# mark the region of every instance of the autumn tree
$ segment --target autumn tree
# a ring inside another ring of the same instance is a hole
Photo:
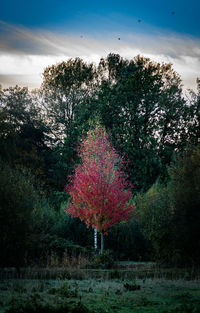
[[[112,226],[121,221],[126,220],[130,217],[133,206],[130,202],[132,195],[131,190],[131,186],[122,170],[122,166],[123,160],[111,145],[107,134],[103,128],[97,127],[95,130],[89,131],[87,136],[82,142],[79,152],[79,156],[82,162],[75,168],[75,175],[71,179],[71,183],[65,188],[71,197],[69,212],[73,217],[78,217],[87,224],[88,227],[91,226],[101,234],[101,253],[104,247],[103,238],[103,234],[106,234]]]

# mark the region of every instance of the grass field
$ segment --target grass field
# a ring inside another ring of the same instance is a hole
[[[79,313],[85,313],[89,312],[100,313],[112,312],[121,313],[139,313],[150,312],[155,313],[159,312],[164,313],[200,313],[200,281],[198,277],[192,280],[187,280],[187,277],[178,279],[168,279],[163,271],[163,277],[156,277],[156,274],[148,279],[148,275],[138,278],[135,275],[136,268],[130,268],[124,276],[124,270],[92,271],[99,274],[92,278],[91,272],[82,272],[82,276],[78,272],[76,279],[72,278],[68,279],[59,278],[55,279],[17,279],[13,278],[0,280],[0,312],[17,313],[51,313],[55,312],[60,313]],[[144,272],[142,265],[140,270]]]

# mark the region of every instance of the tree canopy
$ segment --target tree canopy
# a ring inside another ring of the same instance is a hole
[[[71,198],[70,204],[68,212],[84,221],[87,225],[97,229],[100,232],[106,233],[113,225],[120,221],[127,220],[130,216],[133,206],[130,202],[132,196],[130,183],[128,183],[127,178],[122,171],[122,160],[110,143],[107,135],[104,129],[100,128],[95,128],[97,129],[89,131],[86,139],[84,139],[80,147],[79,156],[81,160],[81,164],[76,167],[75,174],[72,178],[71,184],[66,187],[66,191],[70,194]]]
[[[70,190],[72,199],[76,200],[84,221],[104,232],[109,232],[106,243],[107,247],[115,250],[117,254],[146,258],[149,250],[157,259],[169,260],[176,249],[176,259],[189,260],[189,256],[196,265],[199,261],[194,248],[199,247],[197,226],[199,220],[197,204],[198,196],[198,187],[200,127],[200,80],[197,78],[197,92],[191,90],[184,94],[180,77],[171,64],[160,64],[140,55],[128,60],[117,54],[111,53],[106,57],[101,59],[98,64],[87,63],[79,58],[71,59],[47,67],[43,73],[43,82],[38,90],[31,91],[26,88],[17,86],[4,89],[0,87],[0,155],[1,177],[0,190],[1,194],[0,213],[1,246],[4,251],[4,260],[11,255],[11,251],[16,246],[13,242],[15,237],[22,256],[47,254],[51,251],[64,251],[69,244],[86,245],[93,241],[91,228],[87,230],[84,223],[63,212],[70,195],[63,190],[70,182],[72,176],[76,185]],[[126,185],[127,174],[134,189],[135,213],[128,222],[117,225],[118,220],[128,219],[130,193],[130,185]],[[117,250],[118,243],[127,231],[127,238],[134,237],[136,241],[123,239],[124,247]],[[102,126],[102,133],[95,133],[97,119]],[[75,204],[70,210],[76,215]],[[29,240],[20,237],[23,232]],[[80,142],[82,150],[76,151]],[[123,169],[121,159],[127,166]],[[95,197],[98,193],[102,197]],[[18,261],[14,259],[10,264]]]

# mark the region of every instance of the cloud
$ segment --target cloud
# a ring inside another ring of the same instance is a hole
[[[122,56],[128,58],[132,58],[139,54],[149,57],[152,60],[158,62],[172,63],[174,68],[180,75],[186,88],[191,88],[195,89],[196,85],[195,81],[200,74],[198,70],[200,67],[200,40],[190,37],[179,36],[178,34],[163,34],[159,32],[151,34],[131,33],[125,32],[120,35],[120,40],[118,40],[119,35],[113,32],[101,34],[91,37],[80,34],[63,34],[41,30],[33,30],[0,22],[0,83],[4,86],[8,84],[12,85],[16,83],[23,85],[27,85],[31,88],[39,86],[42,80],[42,73],[45,67],[66,60],[71,57],[79,57],[88,62],[98,62],[101,57],[105,57],[111,52],[118,53]]]
[[[32,89],[38,88],[38,79],[37,75],[17,75],[2,74],[4,75],[0,75],[0,79],[1,85],[5,88],[9,88],[7,87],[19,85],[20,86],[27,86]]]

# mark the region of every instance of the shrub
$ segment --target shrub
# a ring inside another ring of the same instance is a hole
[[[105,250],[102,254],[96,255],[92,258],[90,265],[91,266],[94,268],[97,268],[110,269],[116,266],[116,259],[113,253],[109,250]]]
[[[155,259],[176,266],[190,266],[200,264],[200,257],[199,253],[200,247],[200,212],[199,208],[200,198],[200,187],[199,183],[200,177],[200,146],[185,150],[181,155],[178,155],[176,159],[169,169],[169,182],[165,185],[156,183],[143,195],[137,195],[136,199],[138,220],[147,238],[151,241],[155,251]]]

